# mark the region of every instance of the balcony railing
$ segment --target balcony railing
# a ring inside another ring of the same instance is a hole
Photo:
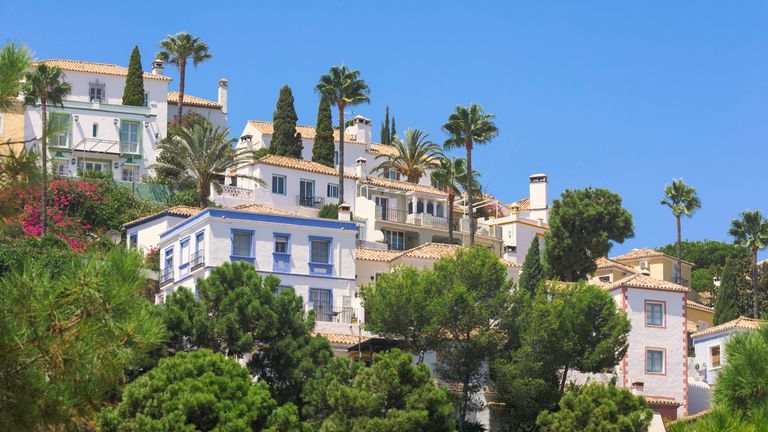
[[[311,208],[321,208],[324,204],[324,197],[311,196],[297,195],[297,203],[299,206]]]
[[[117,154],[121,155],[126,154],[140,154],[140,148],[138,143],[127,142],[94,138],[84,138],[72,147],[72,150],[101,153]],[[62,145],[59,147],[67,147],[67,145]]]
[[[191,258],[190,262],[190,266],[191,270],[194,270],[201,267],[205,266],[205,253],[204,249],[200,249],[200,250],[193,252]]]
[[[161,287],[168,284],[172,283],[174,280],[173,267],[169,267],[162,270],[161,274],[159,284]]]
[[[437,216],[427,213],[409,213],[405,210],[390,208],[384,208],[376,205],[375,216],[376,221],[385,221],[412,225],[432,228],[447,231],[449,226],[449,222],[447,217]],[[500,230],[496,227],[478,223],[476,234],[496,238],[501,238]],[[454,232],[469,232],[469,223],[461,224],[459,218],[454,218],[453,225]]]
[[[312,307],[310,303],[311,309],[315,311],[316,320],[325,322],[352,323],[358,322],[360,317],[356,314],[355,309],[351,307],[333,307],[329,305],[322,304]]]
[[[245,199],[248,200],[254,200],[254,190],[230,185],[222,185],[219,195],[228,197]]]

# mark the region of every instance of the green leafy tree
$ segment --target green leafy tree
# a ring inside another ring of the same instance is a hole
[[[342,204],[344,200],[344,177],[345,159],[344,136],[345,125],[344,118],[344,111],[346,107],[358,105],[364,103],[370,103],[369,95],[370,91],[368,86],[360,77],[360,72],[356,70],[350,70],[344,64],[339,67],[331,67],[328,74],[323,74],[315,88],[318,93],[327,97],[330,104],[336,105],[338,109],[339,139],[339,200],[338,204]]]
[[[394,116],[392,116],[392,120],[391,124],[389,142],[387,143],[391,144],[394,140],[397,135],[397,131],[396,124]]]
[[[186,68],[190,60],[195,67],[208,60],[212,57],[207,44],[201,41],[199,37],[195,37],[185,32],[181,32],[175,35],[170,35],[159,43],[161,50],[156,57],[163,61],[176,66],[179,70],[179,99],[176,118],[179,122],[182,119],[186,77]]]
[[[521,274],[519,280],[519,288],[526,290],[534,296],[541,282],[545,280],[545,273],[540,254],[540,246],[538,236],[535,236],[527,253],[524,262]]]
[[[441,380],[461,384],[461,394],[458,404],[459,431],[464,431],[466,414],[478,408],[470,400],[469,396],[482,388],[487,374],[483,366],[486,361],[493,353],[498,343],[493,323],[506,313],[509,307],[511,282],[506,278],[506,267],[489,248],[480,246],[467,249],[459,249],[454,257],[443,258],[434,264],[436,284],[442,290],[443,304],[440,308],[442,312],[439,318],[439,324],[443,337],[442,343],[449,348],[442,352],[439,373]]]
[[[303,158],[301,153],[303,148],[301,135],[296,130],[296,126],[298,118],[294,106],[294,98],[291,90],[289,86],[285,85],[280,90],[279,96],[273,116],[274,132],[270,144],[270,153],[295,158]]]
[[[594,189],[590,187],[585,189],[564,191],[559,199],[554,199],[549,222],[550,229],[545,238],[545,251],[547,267],[550,276],[564,281],[571,282],[586,278],[596,270],[595,260],[599,257],[606,256],[610,250],[613,242],[621,243],[626,239],[634,236],[632,217],[630,213],[622,207],[622,197],[606,189]]]
[[[719,325],[737,318],[741,315],[739,300],[739,293],[738,288],[743,279],[743,275],[738,273],[737,264],[734,259],[728,258],[724,266],[714,308],[714,325]]]
[[[48,190],[47,145],[47,137],[51,130],[53,125],[48,123],[47,110],[48,106],[63,106],[63,100],[71,91],[71,85],[63,79],[61,70],[57,67],[50,67],[44,63],[38,65],[33,69],[25,73],[24,104],[28,106],[35,106],[39,103],[41,110],[41,122],[43,129],[41,140],[42,179],[41,194],[41,204],[40,209],[42,221],[42,235],[47,234],[47,196]]]
[[[755,332],[735,334],[729,338],[725,345],[727,360],[718,375],[717,382],[713,392],[715,405],[734,411],[743,415],[749,415],[752,411],[768,404],[768,365],[765,361],[768,355],[768,330],[764,327]]]
[[[758,256],[758,251],[764,249],[768,243],[768,220],[763,217],[761,212],[759,211],[745,211],[741,213],[740,219],[731,220],[731,226],[728,233],[734,238],[734,243],[739,245],[749,250],[751,254],[752,262],[752,272],[751,277],[753,288],[753,318],[759,318],[759,299],[758,266],[757,262]]]
[[[542,432],[579,431],[596,431],[639,432],[648,430],[653,414],[642,397],[636,397],[628,390],[619,388],[612,384],[606,385],[595,383],[591,383],[579,388],[575,388],[564,395],[559,404],[559,410],[555,412],[544,411],[538,418],[537,424]]]
[[[694,212],[701,207],[701,202],[694,187],[688,185],[681,179],[674,179],[670,185],[666,185],[664,190],[665,198],[661,200],[661,204],[670,208],[676,220],[677,238],[676,244],[677,272],[677,279],[673,282],[681,284],[682,280],[681,232],[681,216],[691,217]]]
[[[418,270],[412,267],[398,267],[393,272],[381,274],[375,283],[364,286],[361,292],[366,313],[366,329],[382,336],[402,340],[405,348],[418,356],[417,364],[424,362],[424,354],[428,351],[438,349],[441,333],[439,322],[444,300],[441,288],[437,285],[435,275],[431,270]]]
[[[72,257],[63,262],[46,251],[26,256],[22,263],[0,278],[0,350],[3,354],[0,358],[0,430],[59,430],[78,418],[89,417],[95,405],[115,392],[126,378],[125,372],[143,367],[149,361],[147,353],[160,345],[166,334],[153,306],[140,295],[145,283],[140,256],[123,248],[114,248],[108,253]],[[50,238],[35,241],[50,243]]]
[[[312,161],[331,167],[335,166],[334,154],[335,148],[333,132],[332,117],[329,100],[325,95],[321,95],[316,126],[316,135],[312,150]]]
[[[366,368],[359,368],[348,383],[337,380],[330,381],[327,390],[328,415],[321,423],[319,432],[341,431],[370,432],[383,431],[406,431],[441,432],[454,430],[453,408],[446,391],[435,386],[428,368],[424,365],[412,366],[412,356],[395,349],[388,352],[374,355],[372,367]]]
[[[26,71],[30,65],[32,60],[32,55],[30,51],[26,46],[17,44],[13,42],[8,42],[0,48],[0,112],[9,111],[15,104],[17,98],[23,89],[23,79]]]
[[[248,366],[251,371],[269,384],[276,399],[281,402],[297,401],[302,385],[312,374],[314,369],[326,364],[332,355],[327,340],[310,335],[314,325],[314,315],[305,315],[302,298],[289,289],[284,289],[277,296],[280,286],[280,280],[274,276],[261,277],[250,264],[241,262],[225,264],[212,270],[211,275],[197,282],[198,300],[187,290],[180,290],[169,297],[161,313],[171,335],[171,347],[177,350],[194,350],[200,348],[208,348],[231,356],[240,357],[251,354]]]
[[[407,129],[405,132],[405,142],[396,137],[391,143],[397,150],[396,154],[386,154],[382,153],[376,156],[376,160],[383,159],[371,172],[378,172],[395,171],[404,177],[411,183],[418,183],[421,178],[426,174],[428,170],[434,170],[437,166],[437,159],[441,153],[439,146],[428,139],[428,134],[416,129]]]
[[[385,119],[382,123],[381,129],[380,140],[382,144],[391,144],[390,123],[389,108],[387,104],[385,114]]]
[[[334,204],[326,204],[321,207],[319,211],[318,217],[328,219],[338,219],[338,205]]]
[[[493,120],[495,115],[485,113],[479,105],[473,103],[469,107],[457,106],[455,111],[449,117],[447,123],[443,125],[443,130],[451,136],[444,142],[445,149],[456,148],[464,148],[466,152],[467,176],[466,185],[474,185],[472,162],[472,152],[475,144],[486,144],[498,135],[498,130]],[[469,246],[474,246],[476,226],[476,219],[474,213],[474,193],[467,193],[467,205],[470,221]]]
[[[448,234],[449,244],[454,244],[454,205],[456,197],[461,195],[462,191],[466,189],[466,161],[462,158],[450,158],[443,156],[438,159],[437,164],[431,175],[431,179],[434,186],[439,189],[445,191],[448,195]]]
[[[682,259],[696,264],[694,270],[704,268],[712,270],[715,276],[719,275],[721,269],[725,264],[726,259],[731,256],[749,257],[749,251],[741,246],[729,243],[711,240],[693,241],[683,240],[681,243],[681,253]],[[656,249],[657,250],[674,257],[676,253],[676,243],[671,243]]]
[[[141,62],[141,56],[138,46],[134,46],[130,58],[123,95],[122,104],[132,106],[144,106],[144,94],[145,94],[143,78],[143,68]]]
[[[189,174],[196,180],[199,197],[199,206],[204,209],[209,201],[211,185],[216,177],[241,164],[251,159],[246,149],[236,149],[231,146],[235,140],[228,138],[229,129],[214,128],[208,121],[203,123],[195,123],[178,129],[171,140],[162,141],[156,146],[165,156],[169,162],[158,162],[157,166],[165,169],[183,171]],[[262,183],[259,179],[254,179]]]
[[[279,407],[269,393],[268,386],[263,382],[253,382],[247,370],[239,365],[237,361],[207,350],[188,353],[182,352],[173,357],[162,359],[156,367],[134,381],[125,388],[122,401],[117,408],[107,408],[99,414],[99,430],[106,432],[133,431],[277,431],[274,424],[277,419],[295,412],[295,407]],[[300,430],[298,424],[289,425],[283,424],[281,430]]]

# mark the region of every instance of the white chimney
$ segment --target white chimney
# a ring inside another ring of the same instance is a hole
[[[338,220],[343,221],[351,221],[351,208],[349,204],[344,203],[338,206]]]
[[[222,107],[222,113],[227,114],[228,89],[228,79],[223,78],[218,81],[218,102]]]
[[[530,209],[533,210],[547,209],[547,187],[548,179],[545,174],[534,174],[529,177],[530,182],[529,189]]]
[[[155,59],[152,63],[152,69],[151,73],[154,75],[162,75],[164,70],[164,63],[163,61],[159,59]]]
[[[372,142],[372,121],[364,117],[358,115],[353,118],[353,125],[345,129],[345,133],[349,133],[355,136],[357,141],[362,142],[368,145]]]
[[[367,161],[364,157],[359,157],[356,161],[356,173],[357,177],[361,180],[366,180],[367,176],[367,172],[366,167]]]

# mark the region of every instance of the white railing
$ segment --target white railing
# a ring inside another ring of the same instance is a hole
[[[249,200],[254,200],[254,192],[252,189],[248,189],[230,185],[222,185],[219,194],[221,196],[229,197],[234,198],[239,198]]]
[[[109,140],[93,138],[85,138],[72,147],[73,151],[91,152],[117,154],[121,155],[126,154],[140,154],[140,149],[138,143],[125,142],[113,140]]]

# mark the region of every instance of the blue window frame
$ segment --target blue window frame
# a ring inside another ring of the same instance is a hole
[[[192,254],[191,260],[191,268],[195,269],[203,266],[205,262],[205,249],[204,245],[205,235],[203,230],[195,234],[195,241],[194,250]]]
[[[189,273],[190,251],[190,238],[186,237],[180,241],[179,264],[179,269],[180,277],[184,277]]]
[[[230,260],[233,262],[242,261],[253,263],[254,261],[254,231],[249,230],[231,229],[231,238],[232,248]]]
[[[290,234],[282,233],[273,233],[274,242],[273,251],[273,272],[287,273],[290,272],[291,268],[290,241]]]
[[[163,269],[161,279],[161,284],[167,282],[174,280],[174,247],[172,246],[165,249],[164,252]]]
[[[332,276],[333,270],[332,258],[331,254],[332,248],[332,238],[328,237],[309,236],[310,253],[309,262],[309,270],[310,274],[317,275]]]
[[[138,233],[134,233],[129,236],[129,248],[133,249],[137,249],[138,247]]]

